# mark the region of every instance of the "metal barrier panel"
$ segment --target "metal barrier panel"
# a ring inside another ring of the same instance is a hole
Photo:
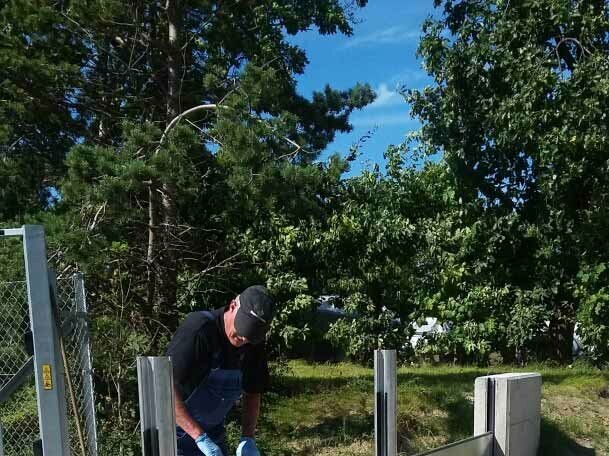
[[[493,432],[488,432],[477,436],[468,438],[430,451],[418,454],[417,456],[492,456],[493,440]]]

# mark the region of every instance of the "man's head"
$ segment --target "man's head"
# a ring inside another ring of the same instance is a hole
[[[239,347],[248,343],[257,344],[263,342],[271,322],[274,315],[274,302],[270,294],[266,288],[260,285],[257,285],[246,288],[241,294],[231,301],[228,309],[224,315],[225,332],[229,340],[233,346]]]

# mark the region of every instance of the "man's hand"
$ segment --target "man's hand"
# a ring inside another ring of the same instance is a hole
[[[242,437],[236,451],[236,456],[260,456],[260,453],[256,446],[254,439],[250,437]]]
[[[220,448],[216,444],[208,435],[204,433],[197,437],[195,441],[200,451],[206,456],[224,456]]]

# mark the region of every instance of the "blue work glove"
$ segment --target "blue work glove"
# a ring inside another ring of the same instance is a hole
[[[254,439],[250,437],[242,437],[239,442],[236,453],[236,456],[260,456],[260,453],[256,446]]]
[[[202,433],[195,441],[197,446],[202,453],[206,456],[223,456],[221,449],[216,444],[206,433]]]

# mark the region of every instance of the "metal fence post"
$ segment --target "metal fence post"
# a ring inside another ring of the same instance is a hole
[[[85,339],[82,343],[83,347],[80,351],[80,365],[83,369],[82,374],[83,400],[84,402],[82,406],[86,414],[85,419],[85,423],[88,447],[91,456],[97,456],[97,444],[96,423],[94,397],[93,374],[90,346],[90,337],[88,324],[84,325]],[[84,277],[82,273],[76,273],[72,276],[76,314],[84,319],[88,311],[86,301],[86,294],[84,282]]]
[[[379,349],[374,352],[374,377],[375,421],[375,456],[385,456],[386,452],[384,446],[386,438],[386,428],[384,420],[385,416],[384,405],[384,388],[383,383],[384,379],[383,370],[383,360],[382,353]]]
[[[26,271],[29,307],[35,359],[34,366],[40,429],[44,456],[54,455],[69,456],[70,452],[63,371],[58,341],[58,330],[51,302],[49,276],[48,272],[44,231],[41,226],[23,225],[24,252]]]
[[[396,350],[376,350],[374,358],[375,386],[375,452],[376,456],[397,456],[397,438],[396,417],[397,409],[396,405],[397,401],[397,385],[396,354]]]
[[[397,433],[396,424],[397,402],[397,396],[396,392],[397,386],[396,355],[396,350],[383,350],[384,372],[384,385],[386,398],[387,448],[387,456],[397,456]]]
[[[173,385],[172,365],[169,357],[137,357],[138,382],[142,445],[143,456],[175,456],[177,452],[176,431],[174,406]]]

